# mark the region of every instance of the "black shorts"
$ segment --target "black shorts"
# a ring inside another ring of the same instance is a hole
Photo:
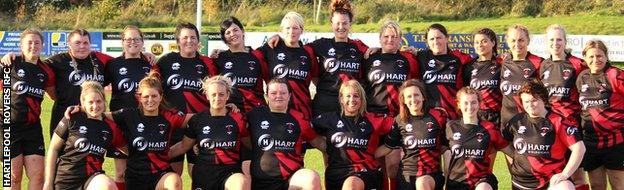
[[[598,149],[596,145],[591,143],[586,143],[586,152],[583,158],[582,167],[588,172],[603,166],[607,169],[614,170],[624,170],[624,143],[619,144],[611,147],[602,149]]]
[[[500,125],[501,125],[500,121],[501,117],[500,111],[482,110],[481,109],[478,113],[478,115],[479,119],[489,121],[495,124],[498,129],[500,129]]]
[[[97,171],[86,177],[82,176],[63,176],[57,175],[54,182],[54,189],[58,190],[67,189],[78,189],[82,190],[87,188],[88,184],[92,181],[94,177],[100,174],[105,174],[105,172],[103,171]]]
[[[397,187],[398,189],[405,190],[416,190],[416,182],[417,176],[407,175],[401,175],[403,176],[399,176]],[[434,179],[435,183],[435,190],[443,190],[445,179],[441,171],[430,174],[429,175]]]
[[[172,144],[175,144],[181,141],[185,132],[185,128],[182,128],[175,130],[172,136]],[[197,156],[194,151],[192,147],[189,151],[186,152],[186,158],[187,162],[191,164],[195,164],[196,162]],[[176,157],[171,158],[169,162],[172,163],[183,162],[185,157],[185,154],[183,154]]]
[[[363,181],[365,185],[364,189],[367,190],[377,189],[381,189],[381,184],[382,174],[380,170],[376,170],[368,171],[357,172],[339,169],[331,170],[333,169],[327,169],[325,175],[325,185],[326,189],[342,189],[344,182],[347,178],[351,176],[355,176],[359,178]]]
[[[166,170],[158,173],[152,174],[138,174],[133,172],[126,169],[124,177],[125,181],[125,189],[140,190],[154,190],[156,187],[160,179],[166,174],[174,171],[169,168],[169,169]]]
[[[498,181],[495,175],[491,174],[489,174],[479,179],[475,185],[471,187],[467,183],[451,180],[447,181],[446,186],[447,189],[460,190],[466,190],[475,189],[477,185],[484,182],[489,184],[492,188],[493,190],[497,190],[498,188]]]
[[[236,173],[242,173],[241,165],[223,165],[217,166],[202,164],[198,164],[194,166],[192,174],[192,190],[224,190],[225,183],[227,179],[231,176]]]
[[[258,178],[254,178],[252,175],[251,190],[288,190],[289,184],[289,179],[284,179],[286,180],[280,179],[274,179]]]
[[[43,137],[41,124],[38,121],[37,123],[28,125],[24,124],[12,124],[11,127],[10,145],[9,145],[11,153],[10,154],[10,158],[12,159],[20,155],[26,156],[31,155],[39,155],[44,156],[45,154],[44,142]]]

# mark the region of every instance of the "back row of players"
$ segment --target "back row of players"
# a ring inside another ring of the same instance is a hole
[[[382,26],[380,35],[381,49],[364,59],[368,47],[361,42],[347,38],[353,15],[347,5],[333,4],[331,17],[335,38],[323,38],[306,45],[298,41],[303,29],[303,19],[297,13],[288,13],[282,21],[282,38],[274,45],[267,44],[254,51],[244,45],[244,28],[236,18],[226,19],[221,25],[222,40],[230,47],[213,59],[198,54],[198,30],[190,23],[179,24],[175,33],[180,52],[165,55],[153,66],[146,60],[153,60],[153,55],[142,55],[143,37],[138,27],[128,27],[122,32],[123,55],[115,59],[90,50],[89,32],[79,29],[69,34],[69,52],[54,56],[43,62],[39,58],[43,38],[37,31],[25,30],[20,41],[21,53],[18,57],[4,56],[3,63],[11,62],[12,132],[11,154],[15,187],[19,187],[24,165],[32,187],[42,186],[62,188],[105,181],[99,178],[104,149],[128,143],[128,149],[109,153],[129,153],[129,165],[119,158],[115,180],[120,187],[179,186],[183,157],[168,157],[182,154],[194,141],[183,140],[178,146],[169,143],[181,141],[183,135],[200,143],[198,168],[192,171],[193,186],[213,189],[202,182],[210,182],[222,189],[232,176],[244,185],[245,178],[236,174],[241,167],[231,165],[241,161],[240,148],[245,136],[251,137],[251,172],[253,189],[294,186],[304,184],[315,172],[302,169],[302,141],[306,141],[329,154],[326,188],[331,189],[378,186],[379,165],[375,162],[374,151],[380,156],[393,151],[386,150],[381,137],[387,135],[386,147],[403,147],[401,186],[440,188],[444,184],[439,161],[444,146],[455,148],[449,164],[452,169],[446,186],[473,188],[483,183],[496,189],[496,179],[491,173],[492,149],[476,146],[483,141],[490,141],[494,149],[510,148],[512,179],[514,188],[546,188],[550,179],[565,185],[575,171],[587,146],[583,168],[588,171],[592,185],[598,189],[605,188],[607,174],[613,188],[623,187],[624,138],[622,134],[624,126],[624,73],[609,64],[606,46],[600,41],[590,41],[582,52],[586,62],[565,52],[565,29],[555,24],[546,30],[551,57],[545,60],[528,52],[529,34],[527,28],[517,24],[507,29],[506,40],[512,53],[504,59],[497,55],[497,40],[492,29],[480,29],[473,35],[477,59],[448,48],[446,28],[438,24],[431,25],[426,34],[429,49],[413,53],[399,50],[402,34],[397,22],[387,22]],[[44,149],[39,118],[44,91],[54,100],[51,126],[56,126],[68,106],[80,104],[84,113],[60,122],[58,129],[51,128],[53,136],[47,164],[45,181],[42,174]],[[111,110],[122,110],[102,117],[104,99],[100,87],[112,83]],[[231,84],[222,78],[211,79],[222,92],[210,94],[209,82],[202,83],[202,78],[221,74],[231,80]],[[247,115],[222,111],[224,97]],[[479,102],[478,121],[468,117],[473,110],[471,98]],[[268,106],[263,98],[263,83],[279,78],[269,84],[266,95]],[[578,188],[587,188],[582,176],[574,179]],[[316,94],[313,101],[307,88],[315,82]],[[463,93],[475,95],[454,96],[462,86],[471,86]],[[97,81],[101,86],[89,83],[82,94],[80,85],[86,81]],[[168,101],[178,113],[157,105]],[[565,146],[573,150],[566,166]],[[195,130],[171,132],[186,125]],[[398,160],[389,159],[387,164],[398,166]],[[220,139],[233,134],[242,138]],[[451,134],[445,144],[444,130]],[[87,165],[76,169],[76,161]],[[151,70],[158,74],[152,74],[139,83]],[[392,175],[392,166],[383,170]],[[355,80],[360,81],[365,90],[361,90]],[[526,99],[519,95],[519,91],[529,95]],[[284,109],[284,100],[291,103]],[[194,112],[198,117],[188,120]],[[315,134],[327,138],[318,140]],[[540,82],[526,83],[539,78]],[[457,165],[453,161],[466,163]]]

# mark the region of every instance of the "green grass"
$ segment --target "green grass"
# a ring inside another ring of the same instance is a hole
[[[527,26],[531,33],[543,33],[548,25],[558,23],[564,26],[569,34],[604,35],[620,35],[624,34],[624,18],[623,16],[599,16],[585,14],[587,15],[563,16],[545,17],[497,18],[481,19],[462,21],[447,21],[437,22],[446,26],[450,33],[471,33],[478,28],[483,27],[488,27],[492,29],[497,33],[501,33],[505,32],[506,28],[514,24],[522,24]],[[400,22],[401,27],[405,32],[420,33],[424,33],[427,27],[434,22]],[[378,32],[382,23],[370,23],[366,24],[358,24],[352,26],[351,32]],[[280,31],[278,24],[263,26],[246,26],[245,30],[248,32],[273,32]],[[329,24],[316,25],[311,22],[305,22],[305,32],[331,32],[331,28]],[[150,28],[141,28],[145,32],[173,32],[175,27]],[[202,32],[219,32],[218,25],[202,25]],[[101,31],[120,31],[123,29],[91,29]]]

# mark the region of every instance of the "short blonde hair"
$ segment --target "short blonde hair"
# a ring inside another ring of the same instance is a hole
[[[386,29],[390,28],[394,29],[398,36],[401,37],[402,37],[402,31],[398,23],[392,20],[388,20],[384,22],[384,23],[381,27],[380,33],[380,37],[382,36]]]
[[[362,86],[357,80],[352,79],[342,83],[339,90],[339,98],[342,98],[343,94],[343,93],[347,88],[351,88],[355,90],[360,98],[360,103],[361,101],[360,107],[358,110],[358,114],[361,115],[366,111],[367,102],[366,98],[366,94]],[[344,114],[344,109],[340,103],[341,109],[341,114],[345,115]]]
[[[522,31],[527,38],[528,41],[530,42],[529,32],[527,27],[523,25],[519,24],[515,24],[511,26],[507,29],[506,35],[505,33],[505,38],[508,39],[508,36],[510,32],[515,30]]]
[[[232,93],[232,88],[231,90],[232,82],[228,77],[221,75],[215,75],[217,76],[210,77],[206,77],[203,81],[202,87],[205,94],[208,93],[208,89],[211,84],[218,84],[223,86],[226,88],[228,95],[231,95]]]
[[[304,26],[304,22],[303,18],[299,13],[292,11],[291,11],[286,14],[285,15],[282,20],[280,25],[282,28],[285,27],[289,26],[289,23],[292,22],[299,26],[303,31]]]
[[[546,33],[548,33],[548,31],[554,30],[558,30],[562,32],[563,33],[563,37],[566,42],[567,40],[567,36],[565,28],[561,25],[557,24],[551,24],[553,25],[549,25],[546,30]]]

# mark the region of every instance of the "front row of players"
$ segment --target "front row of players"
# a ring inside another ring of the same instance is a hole
[[[358,81],[351,80],[342,84],[339,91],[340,113],[332,112],[323,114],[309,121],[300,113],[288,108],[291,92],[285,80],[275,79],[268,83],[266,98],[269,106],[258,106],[245,115],[224,107],[231,93],[228,77],[217,76],[206,79],[203,85],[211,109],[195,114],[183,114],[169,108],[164,100],[159,74],[153,72],[139,82],[138,97],[140,103],[138,109],[125,109],[105,113],[105,100],[102,87],[96,82],[86,82],[82,85],[81,106],[70,107],[54,132],[46,161],[45,182],[44,189],[116,189],[115,183],[103,173],[102,164],[106,150],[116,149],[129,155],[125,179],[127,189],[181,189],[181,177],[170,168],[169,158],[182,154],[194,146],[198,147],[199,160],[193,171],[191,189],[320,189],[321,179],[315,171],[303,168],[304,140],[327,155],[325,185],[326,189],[379,189],[381,184],[381,169],[376,160],[391,152],[402,149],[400,189],[442,189],[445,184],[448,189],[497,189],[498,181],[491,171],[498,149],[513,159],[510,169],[514,187],[529,189],[575,189],[569,178],[580,165],[585,149],[576,125],[548,109],[548,92],[539,81],[527,82],[519,92],[525,112],[517,115],[500,131],[494,123],[478,119],[480,96],[478,91],[466,86],[457,93],[457,103],[462,115],[461,119],[448,121],[446,111],[430,107],[423,82],[415,79],[404,82],[400,89],[400,113],[396,118],[367,112],[365,93]],[[174,145],[169,144],[173,129],[188,127],[184,140]],[[441,158],[448,149],[451,153],[442,165]],[[569,148],[571,155],[565,156]]]

